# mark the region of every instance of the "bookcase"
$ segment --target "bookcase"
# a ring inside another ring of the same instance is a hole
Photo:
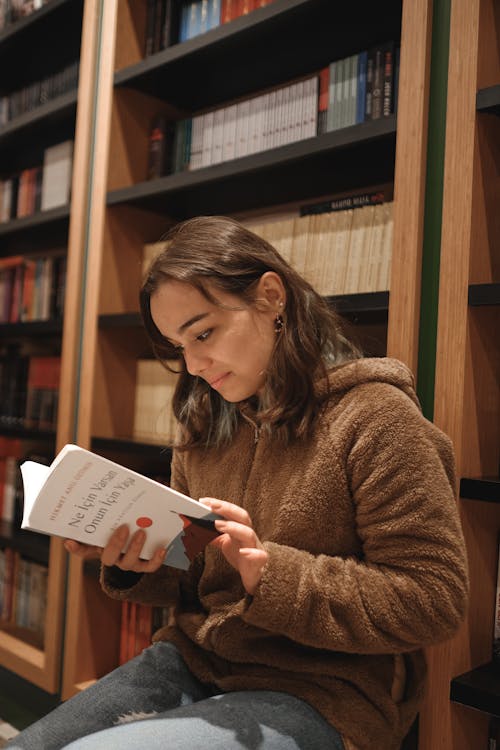
[[[20,320],[3,323],[0,328],[1,349],[12,347],[24,353],[61,356],[60,390],[64,395],[59,404],[57,425],[48,430],[25,426],[21,421],[10,425],[2,422],[0,436],[2,440],[16,440],[21,456],[35,452],[51,458],[59,447],[73,438],[74,418],[73,412],[78,356],[78,324],[81,301],[80,284],[86,208],[92,103],[92,81],[94,77],[95,31],[96,12],[91,1],[84,7],[83,0],[51,0],[29,15],[6,24],[0,31],[0,68],[9,74],[2,77],[0,95],[4,97],[49,77],[54,80],[60,70],[71,65],[74,75],[78,70],[78,83],[63,91],[42,86],[36,93],[37,100],[21,111],[12,111],[0,127],[0,147],[1,179],[42,163],[45,150],[62,141],[74,141],[73,176],[70,201],[46,210],[36,207],[23,215],[15,212],[0,223],[0,259],[16,256],[22,258],[59,249],[66,258],[67,274],[63,316],[44,320]],[[31,630],[0,620],[0,665],[47,692],[57,693],[60,683],[66,568],[66,557],[61,543],[17,530],[16,526],[2,521],[0,532],[0,549],[13,549],[22,557],[48,567],[43,638],[34,638]],[[87,43],[79,55],[82,34]]]
[[[434,420],[454,441],[460,485],[460,505],[469,558],[471,590],[469,616],[459,635],[450,644],[429,649],[429,691],[420,722],[421,747],[437,747],[448,750],[488,747],[488,728],[491,717],[500,715],[500,667],[491,663],[500,516],[500,486],[499,479],[500,433],[500,221],[498,209],[500,197],[500,52],[498,41],[500,30],[500,5],[494,0],[452,0],[451,7],[447,119]]]
[[[428,0],[388,0],[382,13],[378,4],[363,0],[339,4],[324,0],[279,0],[199,36],[143,58],[148,3],[143,0],[108,0],[100,6],[101,43],[99,47],[93,167],[89,182],[90,203],[85,277],[81,367],[78,390],[77,443],[143,471],[167,471],[170,456],[158,445],[137,444],[132,438],[137,359],[151,356],[139,323],[138,299],[144,243],[156,242],[170,224],[194,215],[220,213],[244,219],[289,206],[381,187],[394,197],[393,259],[390,291],[349,297],[335,302],[349,316],[381,329],[387,354],[402,358],[416,372],[420,299],[420,277],[423,225],[432,3]],[[318,71],[331,62],[390,39],[401,45],[397,115],[363,123],[197,170],[186,170],[147,181],[148,139],[152,118],[161,113],[173,121]],[[120,605],[101,594],[94,568],[71,558],[69,568],[62,695],[66,699],[118,664]]]

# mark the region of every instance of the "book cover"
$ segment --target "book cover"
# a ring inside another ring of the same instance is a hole
[[[218,534],[213,523],[218,516],[212,513],[202,504],[156,481],[75,445],[68,444],[61,451],[49,467],[33,461],[25,461],[21,466],[24,489],[24,508],[22,528],[50,535],[58,536],[97,546],[104,546],[112,532],[120,525],[127,524],[131,533],[140,528],[146,529],[147,537],[143,549],[143,559],[150,559],[159,546],[164,546],[167,551],[164,564],[186,570],[194,557]]]

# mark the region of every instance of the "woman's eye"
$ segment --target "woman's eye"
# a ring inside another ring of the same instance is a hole
[[[213,329],[208,329],[199,334],[196,338],[197,341],[201,341],[202,342],[207,340],[211,334]]]

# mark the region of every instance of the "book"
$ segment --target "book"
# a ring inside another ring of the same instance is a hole
[[[123,524],[127,524],[131,533],[141,527],[148,532],[142,552],[143,559],[150,559],[159,545],[167,548],[164,564],[185,570],[197,554],[218,535],[213,522],[219,517],[196,500],[112,461],[73,444],[67,444],[59,453],[49,467],[34,461],[26,461],[20,464],[24,488],[24,507],[21,527],[28,530],[75,540],[89,545],[104,546],[113,531]]]

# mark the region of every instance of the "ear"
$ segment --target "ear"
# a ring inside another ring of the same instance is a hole
[[[283,310],[286,302],[286,293],[284,285],[280,276],[275,271],[268,271],[262,275],[257,285],[256,294],[257,299],[265,301],[270,308],[275,312]]]

